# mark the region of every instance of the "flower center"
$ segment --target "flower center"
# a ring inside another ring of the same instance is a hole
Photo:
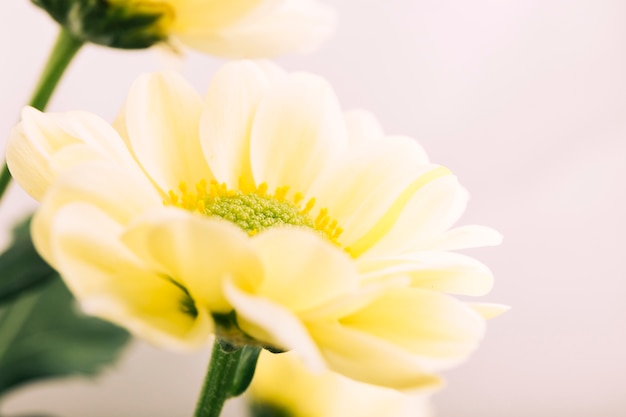
[[[306,204],[302,205],[303,197],[301,193],[296,193],[289,198],[289,187],[280,187],[273,193],[268,193],[268,185],[264,183],[257,187],[246,189],[242,187],[238,190],[229,190],[225,184],[220,184],[215,181],[208,183],[204,180],[195,185],[195,190],[190,190],[185,183],[181,183],[177,192],[172,190],[164,201],[165,205],[174,206],[209,216],[216,216],[234,223],[251,236],[271,227],[288,225],[299,227],[307,227],[319,232],[334,243],[344,230],[338,225],[336,220],[331,220],[326,209],[319,210],[316,216],[312,215],[315,204],[315,198],[308,200]]]

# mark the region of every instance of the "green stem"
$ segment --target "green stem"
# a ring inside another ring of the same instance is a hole
[[[39,110],[44,110],[61,78],[70,63],[85,42],[76,38],[62,27],[45,66],[32,96],[29,102],[29,105]],[[6,162],[4,162],[0,176],[0,200],[1,200],[11,180],[11,175],[8,169]]]
[[[216,338],[214,343],[209,366],[195,411],[194,417],[219,417],[225,401],[229,398],[232,387],[237,375],[237,371],[242,353],[244,349],[238,347],[234,347],[226,342]]]

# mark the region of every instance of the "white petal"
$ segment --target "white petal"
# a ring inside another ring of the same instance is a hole
[[[253,174],[257,183],[267,182],[270,190],[283,186],[290,186],[294,192],[306,193],[310,185],[322,169],[338,155],[347,145],[347,131],[340,108],[335,95],[328,83],[319,77],[302,73],[289,75],[277,85],[260,103],[253,126],[251,141],[251,161]]]
[[[287,309],[270,301],[266,298],[253,296],[240,290],[230,281],[226,281],[224,290],[228,299],[236,309],[238,325],[246,332],[259,340],[285,350],[293,350],[313,372],[320,372],[325,369],[326,365],[309,333],[300,320]]]
[[[200,117],[203,106],[201,98],[184,79],[174,73],[169,72],[142,75],[133,85],[125,106],[125,125],[133,151],[147,173],[165,192],[178,189],[180,182],[185,182],[189,187],[193,187],[201,180],[211,180],[212,176],[203,155],[200,143],[199,130]]]
[[[350,246],[367,233],[384,217],[401,194],[417,179],[431,171],[436,166],[420,164],[421,150],[415,141],[409,138],[395,138],[389,140],[366,143],[351,148],[320,176],[311,188],[310,194],[317,199],[316,207],[328,209],[329,216],[337,221],[344,231],[340,238],[341,245]]]
[[[118,239],[122,226],[96,207],[85,203],[74,203],[65,206],[59,210],[53,220],[50,230],[54,260],[63,278],[86,311],[118,324],[155,344],[175,349],[193,349],[206,344],[213,326],[206,312],[200,311],[195,315],[186,310],[186,303],[194,303],[179,287],[140,264]]]
[[[380,279],[399,274],[411,276],[412,286],[438,291],[457,294],[476,296],[486,295],[493,287],[493,275],[489,268],[471,257],[459,254],[446,252],[418,252],[409,254],[359,261],[359,268],[364,275],[364,279]]]
[[[33,233],[33,241],[42,257],[54,266],[49,230],[57,211],[66,204],[78,202],[86,202],[104,211],[113,219],[121,224],[125,224],[139,214],[162,205],[160,196],[151,186],[146,184],[145,178],[133,176],[125,169],[107,162],[99,161],[76,166],[69,170],[57,180],[43,200],[40,209],[36,212],[31,226]]]
[[[499,245],[502,241],[502,235],[495,230],[485,226],[475,225],[469,225],[452,229],[446,232],[439,238],[432,242],[428,247],[429,250],[442,251],[456,250],[488,246],[494,246]]]
[[[265,279],[255,293],[285,307],[296,314],[312,310],[351,293],[356,290],[359,283],[359,277],[354,263],[345,252],[311,230],[284,227],[272,229],[261,233],[253,238],[253,244],[263,263],[265,271]]]
[[[232,24],[212,33],[198,31],[176,33],[179,39],[193,48],[213,54],[231,58],[270,58],[289,52],[308,52],[314,49],[333,34],[336,24],[336,15],[333,10],[315,0],[284,0],[282,5],[264,13],[254,13]]]
[[[238,286],[248,289],[255,288],[262,279],[263,269],[250,244],[247,235],[236,226],[228,222],[207,218],[181,210],[164,208],[139,219],[130,226],[121,238],[135,254],[148,264],[186,288],[196,302],[215,312],[227,312],[233,309],[222,294],[223,281],[227,278],[234,280]]]
[[[207,161],[218,183],[224,182],[232,189],[237,189],[240,180],[247,184],[252,182],[252,175],[250,165],[250,134],[257,107],[262,98],[277,79],[284,76],[284,72],[277,66],[268,62],[240,61],[224,65],[213,77],[206,98],[207,107],[202,115],[201,128],[202,147]]]

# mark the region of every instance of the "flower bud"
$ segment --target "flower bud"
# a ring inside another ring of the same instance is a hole
[[[127,0],[32,0],[34,4],[44,9],[60,24],[66,28],[75,38],[83,41],[116,48],[131,49],[140,49],[149,47],[167,38],[167,29],[172,19],[173,12],[168,5],[162,2],[158,2]]]

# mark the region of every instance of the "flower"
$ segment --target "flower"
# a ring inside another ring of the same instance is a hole
[[[352,417],[432,417],[434,414],[428,396],[423,392],[410,394],[357,382],[330,371],[319,374],[312,373],[292,352],[276,355],[262,351],[247,398],[252,417],[343,417],[348,415]]]
[[[197,0],[72,0],[68,1],[48,0],[33,0],[35,4],[46,10],[51,16],[77,39],[111,47],[132,49],[149,47],[158,42],[178,42],[207,53],[225,57],[270,57],[293,51],[307,51],[315,47],[330,36],[334,29],[336,16],[331,9],[315,0],[237,0],[219,1]]]
[[[217,73],[204,100],[183,79],[172,73],[146,75],[138,78],[114,127],[88,113],[45,114],[27,107],[20,123],[12,132],[7,151],[8,165],[17,181],[42,203],[32,222],[33,239],[40,254],[58,270],[86,311],[114,322],[159,345],[190,349],[204,344],[212,332],[235,343],[258,343],[279,350],[296,350],[312,369],[330,368],[358,381],[401,389],[439,385],[437,372],[462,362],[478,344],[484,332],[484,317],[499,313],[501,306],[465,304],[449,294],[484,295],[493,286],[490,269],[472,258],[448,250],[499,243],[501,235],[480,225],[449,229],[463,211],[468,196],[448,169],[429,163],[421,147],[409,137],[385,136],[373,117],[362,111],[343,114],[331,87],[320,77],[304,73],[287,74],[273,64],[246,61],[228,64]]]

